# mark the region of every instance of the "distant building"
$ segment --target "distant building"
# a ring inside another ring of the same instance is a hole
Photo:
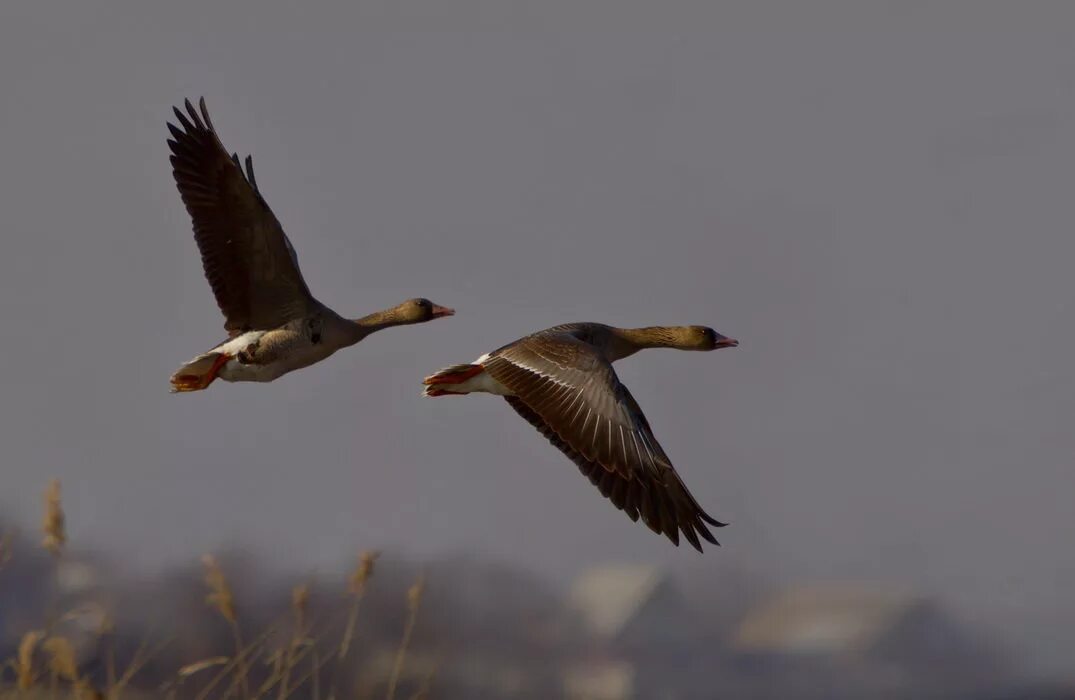
[[[587,635],[604,646],[613,645],[620,649],[638,644],[650,646],[657,642],[680,641],[694,624],[695,618],[674,582],[665,572],[651,566],[604,566],[588,569],[575,581],[570,590],[568,604],[582,624]]]
[[[568,608],[580,627],[586,642],[576,661],[564,671],[565,697],[590,700],[622,700],[628,698],[650,698],[664,700],[713,696],[688,692],[718,672],[713,663],[720,659],[719,640],[712,627],[690,607],[673,579],[665,572],[653,566],[597,566],[586,571],[576,580],[569,593]]]
[[[730,643],[739,660],[738,668],[743,676],[778,678],[797,690],[798,696],[837,697],[865,692],[913,692],[917,696],[958,697],[957,693],[989,687],[1004,677],[996,656],[977,638],[928,598],[907,591],[851,585],[795,587],[770,599],[746,614]]]

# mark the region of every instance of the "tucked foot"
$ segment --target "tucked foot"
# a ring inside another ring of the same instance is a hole
[[[196,391],[206,388],[208,384],[204,382],[202,376],[187,374],[176,374],[171,377],[171,393],[176,393]]]
[[[423,380],[424,387],[423,396],[430,397],[436,397],[450,395],[464,395],[471,392],[472,388],[467,382],[480,375],[484,372],[484,368],[478,364],[462,364],[452,366],[441,370]]]
[[[434,374],[425,378],[422,384],[429,386],[444,384],[459,384],[482,373],[484,369],[481,365],[473,364],[466,364],[452,366],[441,370]]]
[[[444,389],[427,386],[424,390],[422,395],[426,397],[453,396],[463,396],[467,394],[464,392],[456,392]]]
[[[233,356],[225,353],[210,353],[196,358],[179,369],[171,378],[171,393],[178,393],[205,390],[217,377],[219,372]]]

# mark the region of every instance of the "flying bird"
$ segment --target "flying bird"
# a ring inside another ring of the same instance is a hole
[[[665,536],[678,546],[680,534],[701,553],[700,539],[719,545],[707,526],[721,527],[726,525],[707,514],[690,493],[657,440],[638,403],[616,375],[611,363],[647,348],[667,347],[683,350],[707,351],[738,346],[738,342],[704,326],[621,328],[595,323],[575,323],[556,326],[525,337],[479,357],[474,363],[450,366],[424,379],[424,396],[437,397],[481,392],[502,395],[512,408],[568,457],[611,502],[635,522],[640,518],[654,532]]]
[[[425,322],[454,314],[453,310],[419,297],[354,320],[344,318],[313,297],[299,269],[295,251],[258,187],[249,155],[245,160],[245,173],[237,154],[228,155],[211,121],[203,97],[197,111],[188,99],[185,103],[186,112],[173,108],[179,126],[169,123],[172,172],[180,194],[193,223],[194,236],[201,255],[203,269],[225,321],[229,339],[180,367],[171,377],[172,393],[205,390],[215,380],[268,382],[294,370],[314,364],[384,328]]]

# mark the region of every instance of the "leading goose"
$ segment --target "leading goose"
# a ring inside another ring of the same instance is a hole
[[[191,217],[204,272],[224,317],[229,339],[179,368],[171,378],[172,392],[205,390],[213,380],[269,382],[289,372],[315,363],[383,328],[424,322],[454,314],[453,310],[419,297],[355,320],[344,318],[312,297],[299,269],[296,254],[283,229],[259,191],[249,155],[243,172],[237,154],[228,155],[214,128],[202,98],[197,112],[189,100],[185,101],[186,114],[174,108],[179,127],[169,123],[171,162],[178,190]]]
[[[424,379],[424,396],[436,397],[482,392],[504,396],[510,406],[567,456],[613,504],[636,522],[640,517],[653,532],[667,536],[678,547],[680,532],[697,551],[702,552],[699,536],[715,545],[719,544],[706,526],[725,526],[707,514],[689,492],[656,439],[636,400],[619,380],[611,363],[647,348],[661,347],[705,351],[738,346],[738,342],[703,326],[680,326],[625,329],[594,323],[575,323],[557,326],[532,334],[478,358],[474,363],[451,366]]]

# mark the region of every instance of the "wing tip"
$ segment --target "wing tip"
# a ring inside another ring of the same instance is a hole
[[[186,132],[203,131],[215,133],[207,108],[204,96],[198,98],[198,108],[195,107],[190,98],[184,98],[183,105],[185,112],[178,106],[173,105],[172,109],[175,117]],[[167,126],[173,126],[170,122]]]
[[[700,553],[704,553],[704,549],[698,535],[710,544],[717,547],[721,546],[720,542],[715,538],[705,525],[696,521],[683,524],[680,527],[690,545]]]
[[[698,516],[703,520],[710,525],[714,527],[725,527],[729,525],[729,523],[717,520],[711,516],[707,513],[699,509]]]

